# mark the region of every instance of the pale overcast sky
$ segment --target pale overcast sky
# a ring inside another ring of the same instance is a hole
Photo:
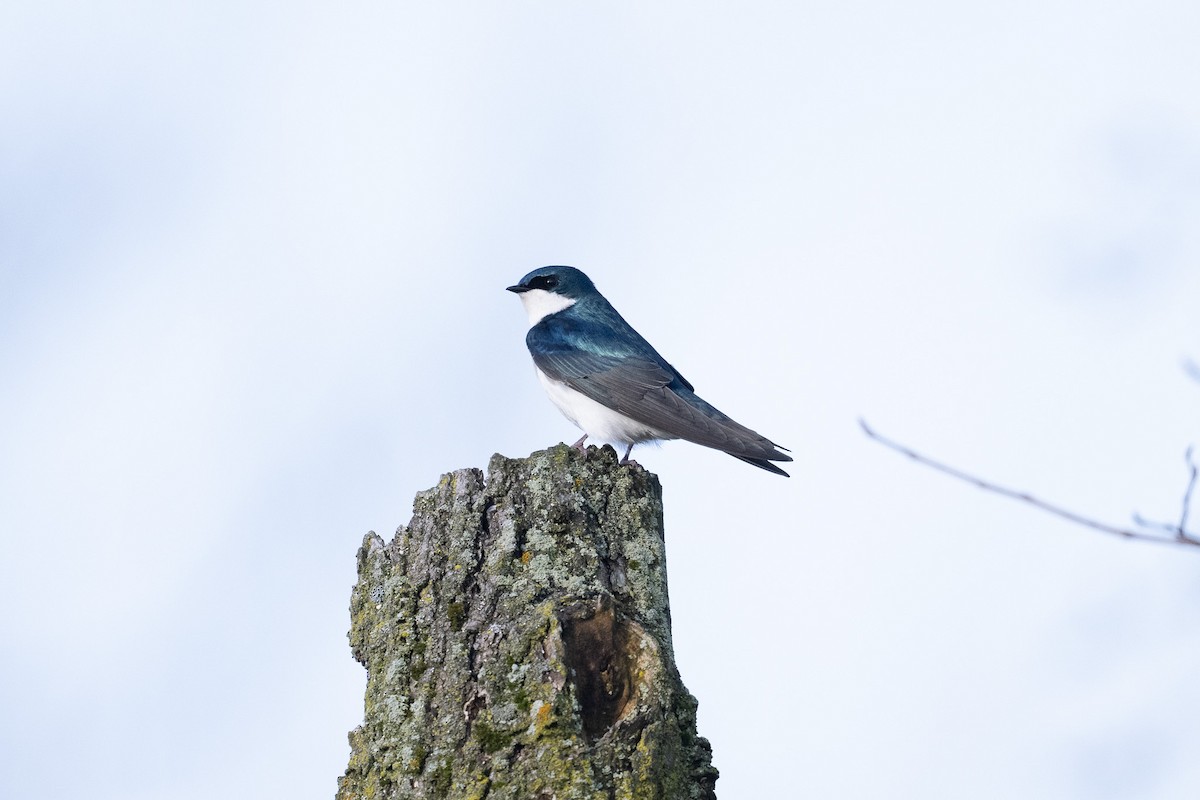
[[[6,3],[0,17],[0,797],[108,800],[330,798],[348,757],[347,732],[361,720],[364,674],[345,644],[356,548],[369,528],[389,536],[440,473],[578,438],[541,392],[524,348],[525,314],[504,288],[536,265],[575,264],[717,406],[795,451],[790,481],[681,442],[636,455],[663,480],[676,656],[714,750],[722,800],[804,797],[1036,800],[1200,797],[1200,553],[1109,539],[929,472],[863,439],[856,418],[953,463],[1120,524],[1133,512],[1175,520],[1186,478],[1183,449],[1199,439],[1200,386],[1179,365],[1200,350],[1200,6],[1193,2],[1037,3],[881,3]]]

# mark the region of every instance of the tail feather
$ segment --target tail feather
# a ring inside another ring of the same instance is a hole
[[[788,473],[778,467],[766,458],[759,458],[743,456],[730,453],[733,457],[773,473],[786,477],[791,477]],[[790,458],[779,460],[791,460]]]

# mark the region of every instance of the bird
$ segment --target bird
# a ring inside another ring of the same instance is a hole
[[[771,462],[793,461],[786,449],[732,419],[695,394],[693,385],[668,362],[618,313],[585,273],[571,266],[545,266],[529,272],[516,284],[505,288],[519,296],[530,321],[526,340],[540,383],[559,410],[585,434],[572,447],[582,450],[588,437],[627,445],[621,464],[628,463],[634,445],[648,441],[681,439],[724,452],[747,463],[787,478],[789,474]]]

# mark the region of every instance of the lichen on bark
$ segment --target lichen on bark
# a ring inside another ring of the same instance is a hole
[[[358,554],[359,580],[352,593],[350,647],[368,673],[363,724],[350,734],[352,751],[347,771],[339,781],[338,799],[503,800],[715,800],[710,744],[695,732],[696,702],[678,678],[671,641],[660,485],[656,477],[635,465],[619,466],[613,449],[589,447],[585,454],[561,445],[521,460],[493,456],[486,477],[476,468],[445,474],[435,488],[417,494],[412,520],[388,543],[368,533]]]

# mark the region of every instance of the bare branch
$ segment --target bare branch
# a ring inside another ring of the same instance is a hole
[[[1186,530],[1187,517],[1191,494],[1196,482],[1197,468],[1192,461],[1189,447],[1187,458],[1191,473],[1191,479],[1184,497],[1182,517],[1179,526],[1170,526],[1159,523],[1148,523],[1150,527],[1161,527],[1173,535],[1169,537],[1115,526],[1089,518],[1048,502],[1043,501],[1025,492],[1003,487],[928,457],[906,446],[890,440],[875,432],[861,417],[860,425],[867,436],[885,446],[921,464],[987,491],[1024,502],[1046,512],[1091,529],[1128,539],[1164,544],[1174,544],[1200,547],[1200,536],[1189,534]]]

